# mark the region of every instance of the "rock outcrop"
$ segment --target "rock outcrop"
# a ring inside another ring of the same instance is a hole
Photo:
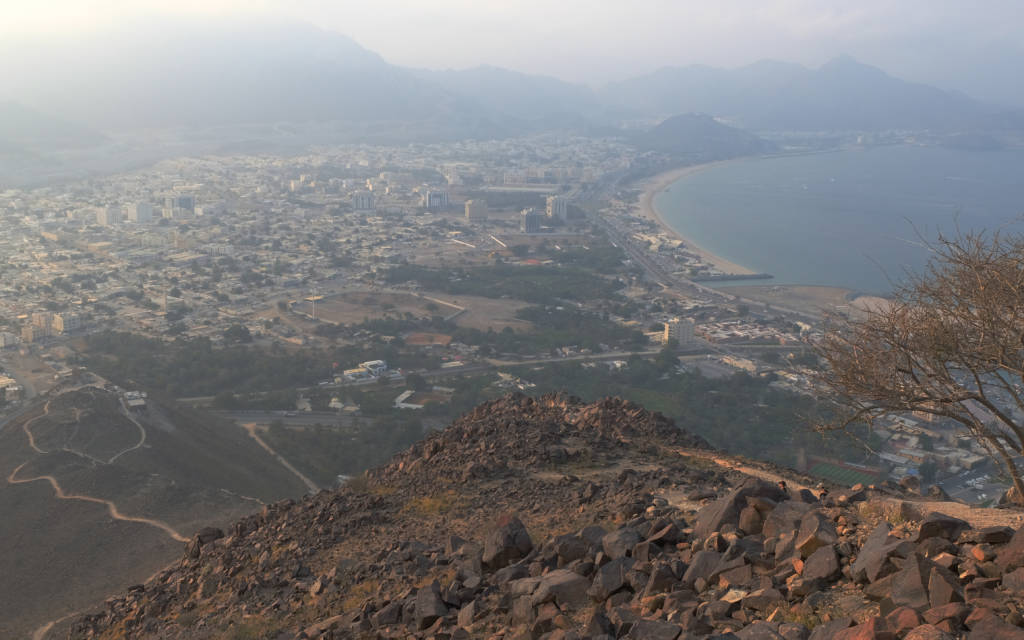
[[[566,640],[576,638],[795,640],[847,639],[1023,638],[1024,532],[998,526],[980,530],[944,513],[925,513],[919,521],[885,517],[879,490],[858,487],[825,504],[797,491],[790,495],[771,481],[720,467],[702,442],[658,415],[617,399],[588,405],[560,395],[535,400],[516,394],[482,406],[347,488],[270,506],[225,532],[201,531],[177,565],[106,603],[106,610],[78,619],[71,638],[195,638],[250,637],[297,639],[384,638],[485,638]]]

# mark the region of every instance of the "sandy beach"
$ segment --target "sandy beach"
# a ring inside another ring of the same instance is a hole
[[[666,234],[676,237],[686,245],[687,250],[701,257],[701,259],[724,273],[735,274],[753,274],[755,271],[727,260],[708,251],[681,234],[666,223],[654,203],[655,197],[678,180],[685,177],[705,170],[723,165],[730,161],[719,161],[698,165],[690,166],[672,170],[656,175],[643,183],[643,191],[637,209],[637,213],[654,221],[663,229]]]
[[[846,288],[825,286],[753,284],[742,286],[729,286],[722,290],[749,300],[790,309],[806,314],[818,316],[827,311],[839,311],[858,315],[878,309],[889,303],[885,298],[854,293]],[[668,234],[679,239],[686,245],[686,249],[723,272],[731,274],[751,274],[755,272],[748,268],[711,253],[677,231],[666,223],[654,203],[655,197],[681,178],[731,162],[727,160],[674,169],[657,175],[641,183],[642,193],[636,209],[637,214],[654,221]]]

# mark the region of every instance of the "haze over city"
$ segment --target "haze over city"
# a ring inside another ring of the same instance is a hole
[[[815,67],[840,54],[847,54],[906,79],[963,91],[983,100],[1024,105],[1024,89],[1014,76],[1024,60],[1024,7],[1013,0],[993,0],[978,4],[954,0],[862,1],[813,0],[704,2],[661,0],[627,2],[575,0],[553,3],[536,0],[509,2],[387,0],[368,2],[314,0],[188,1],[52,0],[40,3],[14,1],[6,4],[0,32],[9,43],[38,43],[124,28],[155,34],[179,21],[283,20],[304,22],[349,36],[394,64],[416,68],[459,69],[488,64],[533,74],[551,75],[567,81],[602,84],[668,66],[703,65],[733,68],[769,58]]]
[[[446,640],[687,640],[712,637],[745,640],[1018,640],[1024,636],[1024,258],[1024,5],[1018,1],[613,1],[46,0],[5,3],[0,27],[0,640],[336,640],[340,638]]]

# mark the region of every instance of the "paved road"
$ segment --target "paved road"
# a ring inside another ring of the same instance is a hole
[[[634,262],[641,266],[652,280],[667,290],[680,295],[690,295],[694,292],[700,292],[723,301],[744,303],[752,307],[764,305],[762,303],[741,297],[688,280],[680,278],[668,272],[651,257],[645,248],[636,246],[628,236],[622,232],[612,223],[598,216],[591,218],[605,230],[611,240],[620,246]],[[772,308],[782,314],[798,317],[804,320],[819,321],[821,316],[773,304]]]
[[[248,423],[267,424],[278,421],[287,426],[313,426],[318,424],[325,425],[331,425],[339,423],[339,414],[335,412],[288,412],[294,415],[286,415],[279,411],[223,411],[218,414],[242,424]],[[343,420],[351,420],[350,416],[342,416]]]
[[[315,493],[319,492],[320,488],[306,476],[299,471],[261,438],[257,432],[257,425],[254,423],[245,423],[241,425],[248,433],[252,439],[256,441],[258,445],[266,451],[273,457],[283,466],[305,484],[311,493]]]

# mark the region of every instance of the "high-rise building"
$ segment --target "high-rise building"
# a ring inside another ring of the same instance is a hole
[[[488,216],[488,205],[485,200],[473,199],[465,201],[465,216],[468,221],[485,221]]]
[[[694,342],[694,323],[692,319],[686,318],[674,318],[664,323],[664,342],[674,341],[680,345],[688,345]]]
[[[111,226],[120,224],[122,221],[122,213],[120,207],[116,206],[108,206],[97,210],[96,217],[97,223],[103,226]]]
[[[553,195],[546,198],[546,214],[549,219],[563,221],[567,218],[567,202],[565,198],[561,196]]]
[[[351,202],[353,210],[358,211],[371,211],[375,210],[375,201],[373,193],[365,191],[353,193]]]
[[[423,193],[422,205],[429,210],[440,210],[447,209],[449,205],[449,192],[442,190],[429,190]]]
[[[34,312],[31,317],[32,326],[42,329],[50,329],[53,321],[53,312],[43,311],[45,312]]]
[[[178,195],[165,197],[163,209],[166,210],[170,209],[173,213],[169,216],[164,213],[164,217],[169,217],[174,218],[181,217],[190,217],[195,212],[195,196],[178,194]]]
[[[41,338],[51,335],[51,331],[49,327],[40,327],[32,325],[26,325],[22,327],[21,338],[23,343],[31,343]]]
[[[534,208],[523,209],[520,215],[520,231],[524,233],[536,233],[540,231],[543,215]]]
[[[54,332],[64,334],[69,333],[81,327],[81,319],[77,314],[64,312],[64,313],[54,314],[52,327]]]
[[[136,204],[128,209],[127,217],[130,221],[138,223],[146,223],[151,221],[153,217],[153,207],[151,204],[144,202],[136,203]]]

